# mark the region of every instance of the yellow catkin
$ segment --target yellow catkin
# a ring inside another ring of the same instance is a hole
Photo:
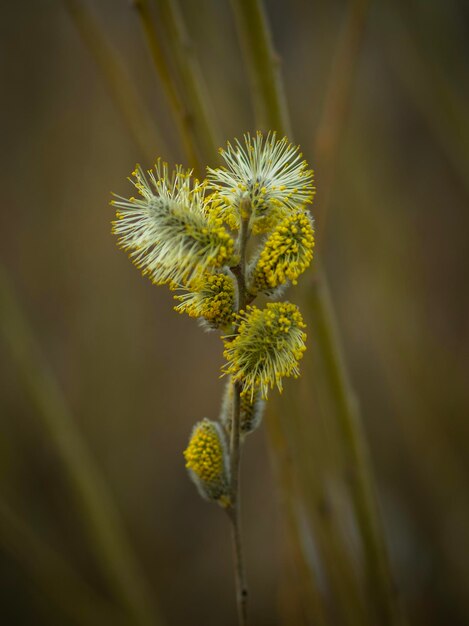
[[[306,335],[303,330],[305,326],[297,306],[288,302],[281,303],[269,303],[263,310],[250,305],[236,317],[239,322],[237,334],[232,338],[226,336],[224,356],[228,360],[222,371],[231,375],[233,381],[240,381],[243,386],[243,392],[253,400],[255,393],[259,390],[263,399],[267,398],[269,387],[277,386],[282,392],[282,377],[299,377],[298,363],[304,352]]]
[[[314,232],[311,219],[305,211],[299,211],[282,220],[267,239],[257,261],[250,280],[250,290],[254,293],[270,291],[290,281],[295,285],[300,275],[305,271],[312,261],[314,244]]]
[[[315,191],[313,183],[313,172],[309,169],[298,147],[291,144],[287,138],[278,139],[276,133],[269,133],[266,137],[259,131],[254,137],[247,133],[243,141],[235,139],[233,143],[228,142],[226,149],[221,149],[220,154],[225,163],[224,167],[213,169],[208,167],[208,182],[207,187],[213,191],[217,213],[233,228],[239,228],[240,219],[248,217],[253,234],[266,233],[288,214],[312,202]],[[250,215],[240,215],[245,199],[250,207]]]
[[[216,270],[235,262],[234,241],[223,225],[222,219],[209,211],[205,192],[206,184],[191,179],[190,171],[185,171],[179,165],[171,175],[165,163],[157,162],[154,171],[145,172],[138,166],[134,172],[132,181],[140,197],[127,199],[118,196],[112,203],[116,208],[116,219],[113,223],[113,231],[118,237],[118,244],[128,252],[135,265],[156,284],[187,284],[201,272]]]
[[[181,313],[187,313],[190,317],[197,318],[203,318],[212,328],[222,328],[227,326],[231,323],[233,319],[235,299],[235,292],[232,278],[226,274],[222,273],[216,273],[210,274],[206,273],[201,276],[196,278],[192,283],[188,292],[182,295],[175,296],[175,299],[180,300],[182,304],[176,305],[175,310]]]
[[[225,507],[228,502],[228,484],[227,475],[226,452],[222,433],[218,424],[205,418],[194,427],[188,446],[184,453],[186,467],[189,471],[201,494],[207,499],[217,501]]]

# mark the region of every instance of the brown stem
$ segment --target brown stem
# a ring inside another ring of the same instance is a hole
[[[242,545],[239,494],[240,440],[240,403],[241,385],[238,381],[234,386],[233,409],[231,435],[231,504],[229,511],[229,515],[232,525],[232,532],[236,588],[236,592],[239,626],[247,626],[247,599],[248,595]]]
[[[232,530],[236,587],[239,626],[247,626],[247,599],[248,595],[243,554],[241,534],[239,477],[240,463],[240,417],[242,384],[238,381],[234,383],[233,405],[230,446],[231,494],[231,505],[228,512],[232,525]],[[246,306],[245,261],[245,254],[248,237],[248,219],[242,219],[238,242],[240,260],[238,266],[232,269],[234,275],[236,279],[238,295],[236,310],[240,312]],[[250,207],[241,206],[241,213]]]

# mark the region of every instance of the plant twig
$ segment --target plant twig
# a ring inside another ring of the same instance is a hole
[[[162,623],[153,605],[152,596],[126,538],[119,516],[106,485],[83,440],[52,370],[42,354],[33,332],[16,297],[5,270],[0,266],[0,330],[3,334],[22,377],[24,385],[35,404],[44,427],[56,447],[60,459],[69,477],[77,502],[104,573],[136,624],[143,626],[154,626]]]
[[[239,476],[240,470],[240,417],[242,385],[239,381],[234,384],[230,447],[231,502],[228,512],[232,525],[236,590],[239,626],[247,626],[247,604],[248,594],[245,571],[241,533]],[[236,309],[238,313],[245,308],[246,300],[245,269],[245,261],[246,245],[248,237],[248,219],[241,219],[241,226],[238,241],[238,246],[240,259],[239,264],[233,271],[237,284],[237,304]],[[241,207],[242,215],[245,207]]]
[[[91,53],[103,76],[106,84],[116,104],[127,124],[135,141],[147,159],[151,162],[157,153],[168,153],[168,149],[153,120],[145,103],[141,100],[120,56],[107,39],[92,13],[82,0],[63,0],[64,5],[75,25],[82,39]]]
[[[384,537],[373,487],[373,477],[357,407],[353,400],[341,350],[337,330],[330,320],[333,315],[332,305],[327,296],[327,279],[319,270],[309,294],[310,308],[316,315],[319,326],[314,328],[315,338],[315,350],[324,368],[324,377],[329,393],[335,404],[334,416],[338,425],[343,449],[348,461],[352,500],[363,546],[369,592],[382,626],[399,623],[398,610]],[[262,113],[259,122],[288,135],[290,127],[277,66],[272,56],[272,47],[270,31],[260,0],[232,0],[251,75],[255,75],[256,100],[262,100],[262,107],[256,107]]]
[[[231,432],[230,458],[231,468],[231,503],[228,513],[232,526],[232,531],[236,593],[239,626],[247,626],[247,606],[248,594],[244,561],[241,531],[240,508],[239,488],[240,450],[240,403],[241,385],[238,381],[234,386],[233,409]]]

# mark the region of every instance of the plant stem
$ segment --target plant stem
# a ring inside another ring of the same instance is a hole
[[[238,616],[239,626],[247,626],[247,601],[248,595],[244,563],[241,533],[240,506],[240,483],[239,479],[240,467],[240,417],[242,384],[238,381],[234,383],[230,446],[231,503],[228,513],[232,524],[232,531]],[[236,279],[238,296],[236,309],[238,313],[245,308],[246,300],[245,269],[245,256],[248,237],[248,219],[242,218],[238,242],[240,260],[238,266],[232,269]],[[241,215],[247,207],[241,206]]]
[[[168,149],[155,124],[144,101],[140,98],[120,56],[107,39],[91,11],[82,0],[63,0],[64,5],[75,25],[81,37],[101,71],[111,95],[127,124],[135,141],[147,159],[153,160],[156,153],[167,153]]]
[[[234,386],[233,407],[230,450],[231,480],[231,505],[228,511],[232,526],[232,533],[237,606],[238,612],[238,620],[239,626],[247,626],[247,601],[248,595],[244,563],[241,533],[240,506],[239,472],[240,466],[240,403],[241,385],[238,381]]]
[[[315,349],[324,368],[323,377],[328,393],[334,403],[333,416],[337,422],[343,449],[348,460],[352,500],[363,548],[369,596],[374,604],[381,626],[399,623],[399,614],[377,501],[373,487],[373,476],[358,410],[353,400],[341,351],[339,336],[330,318],[334,316],[332,305],[327,296],[328,292],[326,275],[318,271],[315,283],[308,294],[311,310],[315,313],[320,324],[319,328],[314,328],[316,340]],[[256,88],[256,101],[262,100],[262,108],[258,105],[257,110],[262,112],[260,123],[287,135],[290,127],[277,61],[273,57],[272,40],[268,23],[260,0],[232,0],[249,69]]]
[[[44,427],[54,444],[74,491],[78,507],[83,517],[101,567],[116,595],[126,607],[135,624],[141,626],[154,626],[162,623],[153,605],[153,598],[126,538],[119,515],[107,487],[82,438],[53,372],[44,358],[28,321],[25,317],[4,269],[0,265],[0,327],[10,348],[11,354],[22,376],[25,386],[37,408]]]

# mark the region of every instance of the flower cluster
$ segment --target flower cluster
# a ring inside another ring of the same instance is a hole
[[[205,273],[197,276],[184,294],[174,296],[182,302],[174,308],[181,313],[186,312],[190,317],[199,318],[210,329],[225,328],[232,324],[235,306],[235,291],[233,279],[228,273],[220,272],[216,273]]]
[[[229,505],[229,470],[227,462],[228,456],[226,450],[225,436],[220,424],[205,418],[194,426],[188,446],[184,453],[187,468],[192,479],[196,485],[201,495],[206,499],[217,502],[225,507]]]
[[[313,259],[314,236],[313,223],[307,207],[314,195],[313,176],[297,147],[271,133],[265,137],[258,132],[254,137],[246,133],[243,141],[236,140],[220,151],[223,167],[208,168],[207,179],[200,182],[192,177],[192,172],[179,166],[171,173],[166,163],[158,160],[153,170],[145,172],[138,165],[130,178],[138,194],[128,199],[117,195],[112,204],[117,208],[113,229],[120,246],[128,252],[132,261],[156,284],[165,284],[178,292],[175,310],[198,319],[209,329],[223,329],[225,363],[221,373],[230,377],[226,387],[219,421],[204,420],[196,424],[185,452],[186,466],[202,496],[230,508],[231,482],[229,469],[236,438],[232,423],[239,424],[241,440],[259,426],[269,389],[275,386],[282,392],[282,378],[299,375],[299,363],[305,349],[305,326],[298,308],[289,302],[271,302],[261,309],[251,304],[259,293],[278,298],[282,287],[295,283]],[[239,406],[239,420],[233,418],[233,408]],[[233,401],[235,391],[240,394],[239,403]],[[246,258],[248,249],[254,251],[251,259]],[[231,441],[230,450],[226,443],[228,436]]]
[[[310,264],[313,257],[314,233],[311,218],[305,211],[298,211],[284,219],[277,225],[265,242],[253,264],[249,281],[249,289],[251,293],[269,292],[290,281],[296,286],[298,278]]]
[[[234,261],[234,241],[222,225],[221,220],[209,216],[205,194],[206,185],[191,181],[191,172],[178,167],[169,177],[167,165],[157,161],[155,172],[149,171],[147,177],[139,165],[135,170],[133,184],[143,199],[117,197],[112,204],[117,207],[116,220],[113,224],[113,231],[119,238],[119,245],[129,252],[133,262],[157,284],[187,284],[201,271],[220,268]]]
[[[247,395],[252,400],[259,390],[263,399],[267,398],[269,388],[276,386],[282,392],[282,377],[299,376],[298,361],[302,358],[305,347],[306,334],[303,330],[305,326],[297,306],[288,302],[268,303],[263,310],[249,305],[246,310],[238,315],[239,325],[236,333],[230,338],[226,338],[224,355],[227,361],[223,371],[227,374],[231,374],[233,381],[241,381],[243,388],[243,395]]]
[[[236,227],[242,217],[239,213],[239,207],[243,199],[247,198],[251,207],[250,226],[255,234],[267,232],[277,221],[291,212],[312,202],[315,189],[313,185],[313,173],[308,167],[297,147],[293,146],[286,138],[277,141],[276,133],[269,133],[266,138],[259,131],[255,137],[248,134],[244,135],[244,146],[239,140],[235,140],[234,144],[228,143],[226,150],[221,149],[220,153],[227,166],[214,169],[208,168],[209,187],[214,190],[217,203],[216,211],[229,225]]]

